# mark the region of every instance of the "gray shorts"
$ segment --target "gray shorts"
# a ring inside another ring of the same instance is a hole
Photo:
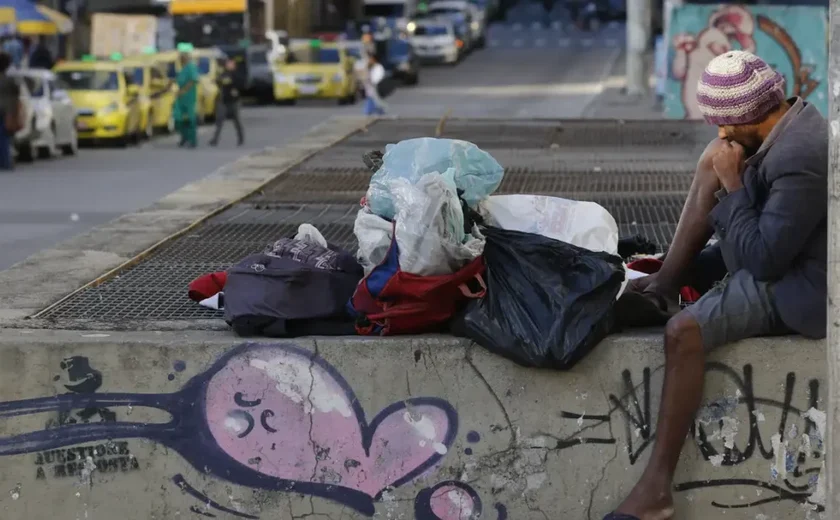
[[[758,281],[747,271],[739,270],[717,283],[695,303],[689,306],[683,311],[691,315],[699,324],[704,346],[707,350],[751,337],[784,335],[792,332],[784,325],[772,300],[771,283]]]

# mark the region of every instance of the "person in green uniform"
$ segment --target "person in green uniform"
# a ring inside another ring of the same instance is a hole
[[[197,127],[198,121],[197,110],[199,70],[192,59],[193,45],[186,43],[181,43],[176,47],[180,54],[181,69],[178,74],[176,79],[179,89],[177,98],[173,108],[173,114],[181,139],[179,146],[193,148],[197,147]]]

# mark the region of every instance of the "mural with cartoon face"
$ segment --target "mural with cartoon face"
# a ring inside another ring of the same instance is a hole
[[[774,6],[704,5],[688,4],[676,8],[672,16],[669,38],[668,80],[666,84],[665,113],[672,118],[702,119],[696,100],[697,85],[707,64],[714,58],[731,50],[744,50],[757,54],[786,77],[788,96],[799,96],[815,104],[822,113],[827,113],[826,69],[827,65],[826,36],[827,32],[827,12],[825,8],[806,6]]]
[[[459,428],[455,409],[445,400],[429,397],[411,398],[391,404],[369,421],[350,386],[330,364],[309,351],[287,344],[245,344],[231,350],[205,372],[193,378],[175,394],[72,393],[0,404],[0,419],[50,411],[95,407],[142,406],[168,411],[171,421],[157,424],[116,421],[107,423],[69,424],[0,439],[0,456],[31,453],[88,442],[126,438],[146,438],[174,449],[196,468],[233,483],[254,488],[295,492],[330,499],[370,516],[374,513],[374,503],[384,490],[401,486],[435,466],[450,449]]]

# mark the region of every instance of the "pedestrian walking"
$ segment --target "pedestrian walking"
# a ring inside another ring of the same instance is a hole
[[[38,38],[35,43],[29,58],[29,67],[33,69],[52,69],[54,63],[52,55],[42,38]]]
[[[236,63],[232,58],[227,58],[224,65],[224,69],[220,75],[217,81],[220,91],[220,95],[217,105],[215,132],[213,138],[210,142],[210,146],[217,146],[223,125],[226,119],[230,118],[233,122],[237,134],[238,146],[244,145],[244,133],[239,114],[240,98],[240,93],[235,82],[234,76],[234,72],[236,68]]]
[[[173,117],[181,138],[179,147],[197,148],[197,131],[198,119],[197,115],[199,71],[192,58],[193,46],[187,43],[179,43],[177,48],[181,65],[181,69],[176,78],[178,93],[173,109]]]
[[[12,148],[14,134],[23,127],[22,105],[20,99],[20,90],[15,80],[8,76],[7,72],[12,63],[12,58],[8,53],[0,52],[0,169],[9,170],[13,169]]]
[[[379,87],[385,76],[385,69],[379,62],[375,54],[371,53],[369,57],[367,74],[364,82],[365,86],[365,93],[366,97],[364,107],[364,113],[366,116],[377,115],[384,115],[386,106],[379,93]]]

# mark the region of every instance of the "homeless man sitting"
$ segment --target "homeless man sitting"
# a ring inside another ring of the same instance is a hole
[[[810,338],[826,337],[826,301],[828,132],[826,121],[814,106],[798,98],[785,99],[785,79],[761,59],[747,52],[731,51],[712,59],[698,83],[697,102],[708,123],[718,126],[718,137],[707,146],[698,163],[672,244],[658,273],[636,280],[616,306],[618,318],[626,324],[648,325],[665,323],[665,375],[655,441],[647,467],[631,493],[607,519],[665,520],[673,517],[672,481],[681,451],[702,399],[705,351],[747,338],[797,333]],[[680,311],[677,302],[678,290],[686,284],[705,294],[697,302]],[[704,248],[714,233],[719,237],[715,244]]]

